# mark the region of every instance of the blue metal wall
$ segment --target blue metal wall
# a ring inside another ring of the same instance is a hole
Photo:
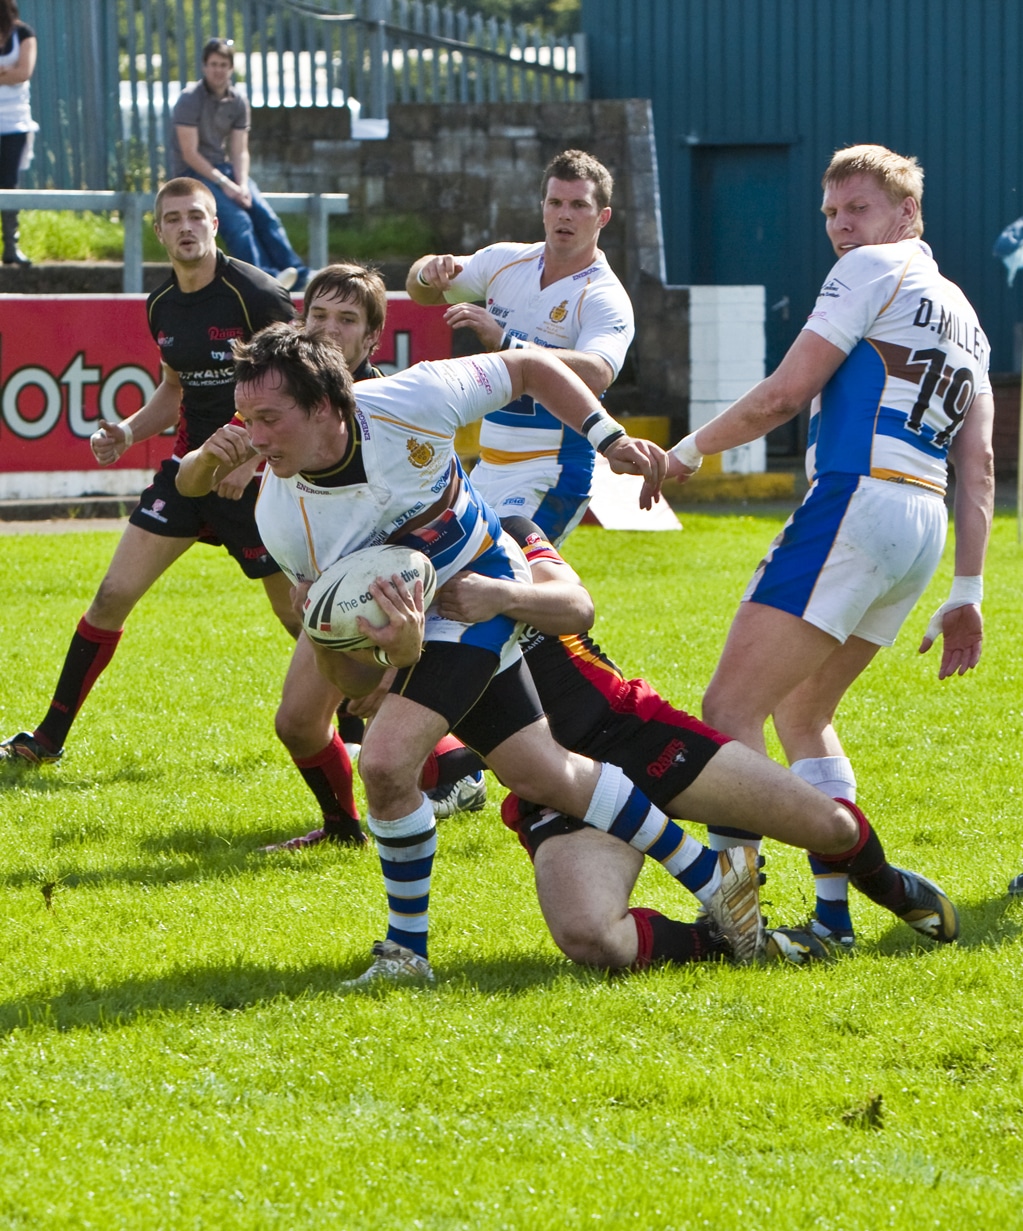
[[[782,332],[792,338],[808,311],[832,259],[821,224],[819,180],[834,148],[872,141],[918,157],[925,169],[925,233],[945,274],[961,285],[977,308],[993,343],[993,370],[1018,369],[1013,327],[1023,316],[1023,277],[1010,291],[1003,266],[990,253],[999,230],[1023,213],[1023,8],[1019,0],[695,0],[582,0],[582,24],[590,46],[591,98],[649,97],[653,103],[669,281],[686,285],[713,262],[700,245],[726,242],[694,224],[694,198],[729,147],[771,147],[786,170],[778,190],[787,202],[787,223],[777,236],[767,294],[790,301]],[[754,233],[759,223],[756,192],[735,203]]]

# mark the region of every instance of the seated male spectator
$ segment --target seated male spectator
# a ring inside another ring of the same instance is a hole
[[[250,106],[246,95],[231,83],[234,41],[211,37],[203,48],[203,78],[186,86],[175,103],[168,138],[170,175],[199,177],[215,195],[220,235],[229,255],[259,268],[277,279],[285,289],[303,289],[309,272],[294,250],[280,220],[249,175],[250,156],[248,145]]]

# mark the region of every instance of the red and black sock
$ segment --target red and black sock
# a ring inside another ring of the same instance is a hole
[[[359,816],[353,793],[353,774],[351,762],[340,735],[336,731],[331,740],[321,752],[310,758],[292,758],[319,804],[323,817],[323,827],[333,840],[344,842],[349,841],[362,843],[364,838],[359,822]]]
[[[835,872],[846,873],[857,889],[873,901],[896,913],[905,906],[906,894],[903,879],[887,860],[878,836],[861,810],[853,803],[844,799],[835,800],[851,811],[859,826],[859,837],[855,846],[848,851],[835,855],[812,853],[814,858]]]
[[[455,737],[449,734],[440,740],[427,759],[422,772],[421,785],[425,791],[457,782],[486,768],[485,764],[477,754],[463,744]]]
[[[57,752],[62,748],[73,723],[97,678],[109,663],[124,630],[111,631],[93,627],[83,615],[71,641],[47,716],[33,734],[40,742]]]
[[[731,955],[725,942],[714,937],[709,924],[705,922],[690,924],[675,921],[649,908],[631,908],[629,912],[635,923],[639,944],[635,968],[643,969],[656,962],[668,962],[679,964],[712,960]]]

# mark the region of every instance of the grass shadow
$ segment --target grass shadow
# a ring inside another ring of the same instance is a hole
[[[437,986],[380,985],[351,991],[340,988],[344,981],[358,976],[366,967],[365,955],[347,962],[314,964],[295,971],[240,961],[179,970],[153,978],[132,978],[109,984],[86,980],[68,983],[60,992],[50,995],[27,995],[0,1003],[0,1037],[38,1024],[62,1031],[119,1029],[151,1014],[175,1013],[206,1006],[229,1012],[244,1011],[276,1000],[328,996],[383,999],[397,995],[435,995],[447,991],[513,995],[547,985],[567,974],[588,983],[607,976],[566,965],[561,967],[540,956],[531,959],[517,956],[490,962],[455,963],[439,969]]]

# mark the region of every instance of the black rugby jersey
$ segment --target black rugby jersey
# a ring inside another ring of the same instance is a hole
[[[147,301],[147,320],[164,362],[178,374],[183,388],[182,413],[174,453],[178,458],[201,445],[211,434],[233,418],[235,412],[232,338],[245,339],[272,322],[290,320],[296,315],[289,293],[267,274],[218,250],[215,277],[199,291],[188,293],[181,291],[174,274],[150,295]]]

